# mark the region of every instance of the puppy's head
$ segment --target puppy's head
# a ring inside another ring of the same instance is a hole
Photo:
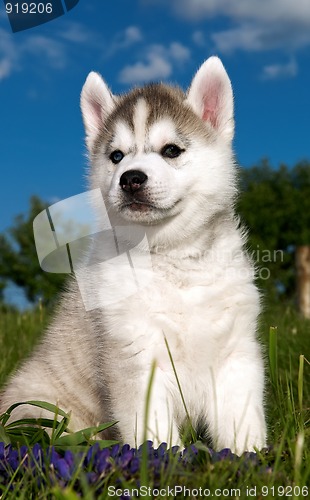
[[[92,188],[100,187],[109,210],[124,220],[146,225],[167,224],[183,231],[194,225],[192,220],[196,213],[196,226],[209,218],[226,203],[231,203],[234,190],[234,178],[231,145],[234,130],[233,111],[233,97],[230,81],[220,60],[216,57],[210,57],[198,70],[187,93],[183,93],[180,89],[161,84],[151,84],[121,96],[114,96],[100,76],[95,72],[90,73],[82,90],[81,105],[86,133],[86,141],[91,161],[90,184]]]

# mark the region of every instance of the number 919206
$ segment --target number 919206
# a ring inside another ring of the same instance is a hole
[[[37,3],[33,2],[29,3],[21,2],[14,3],[6,3],[6,13],[9,14],[50,14],[53,12],[53,8],[52,3]]]

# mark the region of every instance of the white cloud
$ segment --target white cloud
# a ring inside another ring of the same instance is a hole
[[[64,68],[66,64],[67,57],[65,48],[63,43],[57,40],[55,40],[46,36],[37,35],[33,35],[26,40],[21,49],[22,54],[28,54],[33,57],[38,56],[42,60],[43,55],[43,60],[47,61],[50,66],[54,68]]]
[[[88,32],[80,23],[67,23],[64,30],[56,36],[52,36],[33,34],[29,34],[24,40],[21,45],[17,36],[0,28],[0,81],[11,76],[16,71],[22,70],[26,65],[29,66],[29,61],[35,65],[39,61],[38,67],[45,65],[55,69],[61,69],[65,67],[68,61],[71,47],[75,45],[82,44],[86,42],[94,44],[98,42],[93,34]]]
[[[205,34],[200,30],[198,30],[194,32],[192,36],[192,39],[195,44],[200,47],[206,47],[207,45]]]
[[[124,67],[119,76],[119,80],[121,83],[132,84],[157,80],[165,79],[172,75],[173,69],[175,63],[180,64],[184,64],[190,57],[190,50],[179,42],[173,42],[167,47],[160,44],[154,44],[147,47],[143,60]]]
[[[249,51],[259,51],[264,49],[264,44],[262,40],[262,32],[261,27],[250,24],[245,24],[241,26],[227,30],[211,34],[210,37],[218,51],[222,53],[229,53],[239,49]]]
[[[236,1],[228,0],[170,0],[174,8],[175,12],[184,17],[194,19],[209,18],[221,15],[236,19],[254,19],[268,22],[272,22],[276,21],[281,23],[285,19],[294,21],[295,20],[303,21],[310,17],[310,4],[308,0],[299,0],[295,2],[291,0],[240,0]]]
[[[310,23],[306,30],[302,30],[298,25],[274,25],[264,23],[246,22],[236,27],[215,33],[211,34],[211,39],[214,43],[216,49],[223,53],[230,53],[237,50],[252,51],[282,50],[289,51],[295,51],[300,48],[310,45]]]
[[[18,51],[13,41],[12,35],[8,34],[5,30],[0,28],[0,81],[4,79],[9,77],[14,70],[18,68],[19,62],[19,56]]]
[[[188,48],[181,44],[177,42],[173,42],[168,49],[168,55],[170,54],[171,57],[178,62],[182,63],[187,61],[190,57],[190,51]]]
[[[268,65],[263,68],[263,73],[262,78],[266,80],[295,77],[298,72],[298,67],[296,62],[293,58],[292,60],[285,64],[278,64]]]
[[[220,16],[229,20],[232,26],[222,31],[211,34],[215,51],[226,52],[232,52],[236,50],[259,51],[274,49],[295,50],[310,45],[310,0],[239,0],[235,1],[229,0],[170,0],[174,10],[179,16],[195,21],[207,18],[211,19]],[[202,35],[195,34],[196,40]]]
[[[130,26],[121,32],[116,34],[105,53],[105,57],[110,57],[119,51],[128,49],[133,45],[138,43],[142,41],[143,37],[141,30],[135,26]]]
[[[12,70],[12,64],[10,60],[6,58],[2,58],[4,59],[0,60],[0,81],[4,79],[9,76]]]
[[[140,29],[135,26],[129,26],[125,31],[125,36],[124,38],[126,45],[137,42],[142,40],[143,37],[142,36]]]
[[[151,53],[147,55],[147,62],[138,62],[132,65],[125,66],[121,72],[119,76],[119,82],[129,84],[144,82],[161,79],[164,79],[170,76],[172,72],[172,67],[171,63],[161,56],[155,53]]]
[[[64,29],[61,31],[59,31],[59,37],[70,42],[77,43],[86,43],[94,39],[94,32],[88,29],[80,23],[72,21],[66,21]]]
[[[0,28],[0,81],[11,76],[15,72],[23,69],[30,64],[44,70],[45,66],[56,69],[62,69],[66,67],[70,59],[70,54],[73,48],[85,46],[92,47],[102,50],[102,46],[105,46],[101,35],[89,29],[81,23],[70,21],[63,23],[63,29],[53,36],[33,34],[29,33],[23,44],[19,43],[18,38],[5,30]],[[136,26],[128,26],[126,29],[116,35],[109,45],[105,53],[106,58],[112,57],[116,52],[125,50],[142,41],[143,37],[140,29]],[[149,63],[155,75],[158,68],[158,73],[163,75],[167,74],[167,62],[158,58],[151,57]],[[182,46],[177,45],[171,48],[175,58],[180,60],[185,59],[186,55],[185,50],[182,51]]]

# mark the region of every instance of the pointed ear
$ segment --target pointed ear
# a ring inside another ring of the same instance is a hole
[[[91,72],[88,76],[81,92],[81,107],[86,134],[86,142],[89,150],[91,149],[100,130],[102,129],[104,122],[113,109],[115,105],[114,97],[100,75],[95,72]]]
[[[233,104],[233,96],[231,84],[228,76],[221,61],[218,57],[209,57],[202,65],[196,74],[188,91],[187,102],[198,116],[204,121],[209,123],[225,139],[231,141],[234,133]]]

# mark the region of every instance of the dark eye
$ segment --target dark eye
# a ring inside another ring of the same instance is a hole
[[[109,157],[111,161],[115,164],[117,164],[124,158],[124,154],[120,150],[116,150],[112,152]]]
[[[175,158],[179,156],[183,151],[184,153],[184,149],[182,149],[176,145],[174,144],[169,144],[165,146],[164,146],[161,151],[162,156],[169,158]]]

